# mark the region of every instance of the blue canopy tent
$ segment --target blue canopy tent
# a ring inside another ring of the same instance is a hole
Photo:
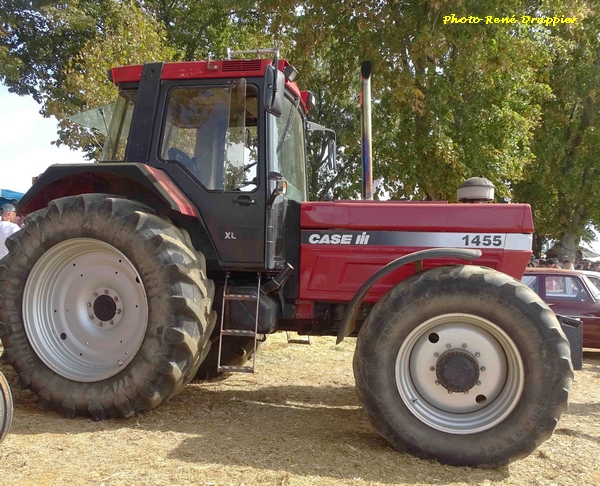
[[[14,204],[22,198],[24,194],[19,192],[4,189],[0,189],[0,206],[7,203],[11,203]]]

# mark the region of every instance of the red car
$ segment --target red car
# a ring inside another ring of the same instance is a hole
[[[527,268],[521,281],[536,292],[553,310],[557,314],[579,319],[583,322],[583,347],[600,348],[600,291],[583,272],[575,270],[566,270],[550,268]]]

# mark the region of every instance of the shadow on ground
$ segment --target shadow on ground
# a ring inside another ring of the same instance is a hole
[[[576,403],[570,402],[567,413],[568,415],[585,416],[589,416],[595,414],[600,414],[600,403]]]
[[[250,389],[238,380],[236,387],[219,384],[189,385],[183,392],[154,411],[131,418],[97,423],[85,418],[69,420],[54,412],[39,412],[29,392],[18,392],[15,399],[16,413],[12,434],[74,434],[127,429],[180,433],[186,436],[176,442],[167,457],[184,462],[198,464],[219,464],[223,466],[248,467],[310,477],[330,478],[350,481],[357,478],[382,484],[434,482],[441,484],[452,482],[480,483],[484,481],[498,481],[509,477],[508,467],[495,470],[475,470],[445,466],[396,452],[372,428],[357,401],[354,388],[350,386],[328,387],[297,386],[293,385]]]

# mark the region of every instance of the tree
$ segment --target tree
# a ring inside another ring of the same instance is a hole
[[[509,181],[520,178],[523,168],[533,160],[529,145],[540,114],[540,103],[548,93],[546,85],[537,79],[536,72],[549,59],[546,46],[526,26],[499,24],[464,25],[444,23],[445,16],[478,16],[483,18],[491,12],[509,12],[516,6],[514,1],[496,1],[492,7],[475,2],[405,2],[387,1],[339,2],[274,0],[269,3],[274,10],[269,23],[271,33],[285,32],[293,38],[291,50],[303,57],[319,60],[333,81],[327,88],[339,99],[355,99],[358,92],[358,68],[361,60],[370,59],[374,66],[373,85],[374,107],[374,176],[385,179],[381,189],[396,199],[455,199],[457,186],[466,178],[482,174],[495,183],[500,198],[508,198],[510,193]],[[360,177],[359,161],[353,158],[351,173],[356,181]],[[353,137],[357,140],[360,134],[355,124]],[[354,195],[358,195],[359,185],[353,184]]]
[[[59,138],[56,143],[83,149],[91,159],[99,154],[103,140],[94,133],[71,123],[66,119],[68,115],[106,103],[116,97],[116,90],[106,75],[110,66],[140,63],[156,59],[171,59],[175,51],[166,46],[164,32],[159,24],[141,10],[137,3],[130,1],[108,0],[67,0],[63,2],[28,2],[11,0],[0,12],[0,55],[8,62],[0,65],[0,79],[12,91],[22,95],[29,95],[42,104],[41,115],[54,116],[59,120]]]
[[[579,12],[574,14],[583,20],[570,26],[559,25],[552,29],[552,59],[546,68],[541,70],[539,76],[551,86],[552,96],[542,104],[543,116],[532,143],[532,149],[536,157],[536,162],[527,168],[524,180],[516,185],[515,194],[518,200],[532,203],[539,240],[555,240],[557,253],[567,255],[573,260],[579,241],[590,241],[594,239],[590,226],[600,229],[600,105],[598,98],[600,84],[600,9],[591,2],[581,2],[576,6]]]
[[[43,103],[42,114],[57,116],[61,121],[60,143],[83,148],[94,158],[99,141],[65,121],[65,116],[111,99],[115,91],[104,75],[109,66],[155,60],[224,57],[226,48],[255,48],[278,43],[300,72],[299,85],[314,92],[317,101],[309,115],[311,119],[337,131],[339,167],[332,172],[324,162],[320,140],[311,142],[309,173],[311,199],[357,197],[360,192],[360,127],[358,70],[362,59],[373,61],[374,143],[374,177],[384,178],[376,197],[385,194],[396,199],[454,199],[458,185],[469,176],[484,175],[496,185],[498,199],[532,202],[541,238],[561,238],[569,248],[587,236],[587,225],[600,225],[600,203],[596,203],[598,171],[593,153],[598,151],[598,10],[592,0],[545,0],[494,0],[483,4],[474,0],[441,2],[375,0],[328,2],[321,0],[235,0],[226,5],[219,0],[66,0],[59,2],[7,0],[0,11],[0,80],[20,94],[29,94]],[[549,26],[487,22],[486,17],[552,16],[561,14],[585,19],[577,24]],[[481,17],[476,24],[452,23],[453,18]]]

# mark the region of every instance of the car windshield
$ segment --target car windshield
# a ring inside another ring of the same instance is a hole
[[[600,288],[600,278],[596,277],[594,277],[588,276],[588,278],[599,290]]]
[[[585,275],[581,277],[583,277],[584,281],[585,280],[590,291],[593,295],[595,299],[596,300],[600,300],[600,279],[597,277],[592,277]]]

